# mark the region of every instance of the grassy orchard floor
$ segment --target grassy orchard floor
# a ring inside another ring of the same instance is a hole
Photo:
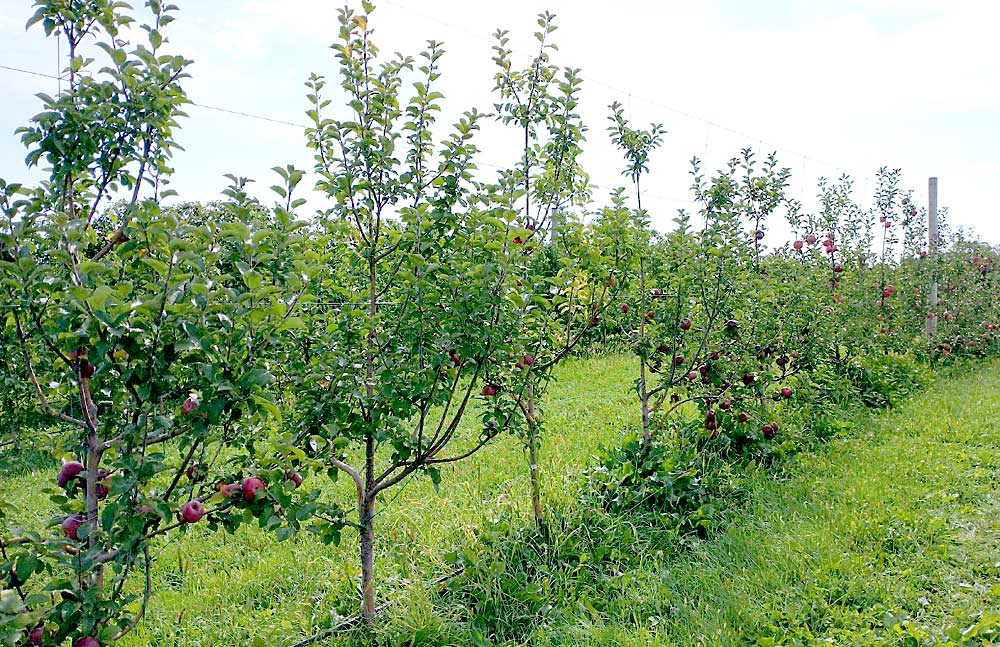
[[[890,413],[857,416],[858,432],[797,458],[779,479],[764,472],[745,477],[748,501],[723,534],[682,551],[644,551],[657,541],[652,530],[639,527],[634,544],[614,546],[634,555],[616,565],[595,568],[596,585],[574,586],[585,569],[563,568],[539,575],[530,560],[504,562],[503,578],[541,581],[558,606],[526,621],[513,612],[496,624],[517,625],[506,644],[559,645],[919,645],[924,631],[939,636],[946,628],[973,624],[983,611],[1000,608],[1000,499],[995,491],[1000,469],[1000,363],[954,379],[940,379],[923,395]],[[352,578],[357,575],[355,538],[351,532],[340,547],[321,547],[305,536],[280,544],[256,529],[244,529],[235,536],[193,534],[175,539],[162,549],[155,576],[158,591],[143,627],[126,645],[289,645],[335,608],[347,616],[355,610]],[[475,634],[456,597],[428,592],[419,584],[449,569],[445,554],[459,549],[503,553],[503,547],[487,547],[479,540],[488,518],[528,519],[524,457],[516,443],[507,439],[446,473],[440,496],[425,479],[414,480],[378,517],[380,596],[404,601],[384,615],[379,644],[473,644]],[[551,393],[550,429],[543,457],[546,502],[552,510],[571,508],[581,472],[597,444],[616,442],[624,426],[635,423],[630,359],[614,357],[567,364]],[[46,497],[32,489],[37,477],[27,473],[0,481],[28,512],[41,510]],[[516,590],[495,593],[499,617],[522,606]],[[556,590],[597,591],[605,596],[568,603]],[[371,637],[357,635],[319,644],[374,644]],[[918,642],[904,642],[903,633],[916,635]],[[890,628],[905,617],[904,629]]]

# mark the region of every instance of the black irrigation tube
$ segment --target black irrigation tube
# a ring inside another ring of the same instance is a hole
[[[348,630],[356,627],[363,622],[364,617],[359,614],[343,620],[332,627],[292,645],[289,647],[307,647],[321,640],[329,637],[339,632]],[[440,576],[431,582],[431,586],[438,586],[445,583],[464,572],[464,568],[460,567],[447,574]],[[376,614],[381,613],[393,605],[395,601],[389,600],[376,607]]]

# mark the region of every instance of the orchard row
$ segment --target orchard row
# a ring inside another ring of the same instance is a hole
[[[633,127],[613,104],[608,131],[623,155],[627,185],[595,208],[579,160],[585,127],[576,111],[582,84],[578,71],[553,64],[552,15],[540,15],[536,50],[523,68],[514,63],[506,32],[496,33],[495,114],[468,111],[439,140],[441,46],[433,42],[418,57],[380,57],[367,22],[373,6],[340,12],[337,79],[309,78],[306,143],[314,154],[316,185],[335,206],[308,215],[301,169],[278,166],[273,207],[251,199],[237,176],[219,204],[162,206],[177,126],[189,60],[162,52],[174,7],[151,0],[145,6],[147,42],[128,49],[117,36],[132,20],[120,2],[39,0],[33,21],[69,47],[68,88],[20,131],[30,166],[45,165],[49,179],[33,187],[0,181],[3,379],[0,444],[44,434],[63,466],[47,482],[52,522],[33,528],[0,496],[3,589],[0,601],[0,644],[96,647],[120,640],[137,626],[155,593],[149,577],[156,541],[195,526],[231,532],[252,522],[284,539],[307,532],[326,545],[357,532],[364,619],[376,614],[375,509],[383,494],[421,476],[446,489],[442,466],[471,458],[503,434],[515,434],[525,447],[535,522],[545,528],[539,455],[546,435],[545,394],[560,361],[583,352],[622,348],[634,354],[639,427],[617,447],[603,450],[588,478],[588,496],[608,509],[670,512],[685,532],[705,532],[713,521],[699,512],[714,494],[699,477],[717,461],[767,460],[829,433],[831,403],[855,399],[882,406],[898,393],[909,362],[997,352],[1000,320],[991,249],[955,236],[928,241],[923,217],[896,171],[880,170],[872,208],[857,205],[849,178],[819,185],[820,210],[808,214],[786,193],[790,177],[773,156],[759,162],[748,150],[710,178],[692,166],[697,212],[679,214],[669,233],[655,233],[641,204],[642,184],[664,131]],[[498,120],[525,144],[518,163],[487,180],[477,170],[476,131],[486,120]],[[768,247],[768,224],[783,216],[797,237],[791,244]],[[348,478],[356,495],[350,504],[331,496],[328,481]],[[936,280],[942,290],[933,309],[928,289]],[[939,325],[933,338],[924,334],[928,318]]]

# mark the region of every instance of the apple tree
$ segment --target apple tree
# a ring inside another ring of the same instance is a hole
[[[555,49],[550,37],[556,29],[552,13],[538,15],[537,51],[523,69],[513,66],[508,32],[497,31],[495,89],[498,96],[496,119],[516,132],[522,144],[518,164],[502,174],[494,191],[516,218],[510,241],[512,272],[516,274],[520,308],[515,318],[523,355],[515,360],[514,369],[524,374],[520,409],[524,424],[514,426],[528,454],[531,501],[536,527],[544,530],[539,455],[544,419],[541,403],[554,376],[553,369],[570,354],[600,320],[616,289],[615,268],[596,239],[594,229],[583,222],[579,214],[589,195],[586,176],[578,161],[586,129],[577,111],[582,83],[577,69],[555,67],[550,58]]]
[[[368,23],[373,4],[362,2],[363,13],[346,8],[339,13],[339,41],[334,47],[339,67],[339,91],[347,97],[342,110],[328,116],[327,80],[315,74],[308,81],[311,126],[306,133],[314,155],[317,189],[329,197],[331,206],[319,215],[316,239],[309,246],[308,290],[300,301],[304,327],[314,336],[308,352],[289,362],[290,379],[295,382],[297,442],[311,457],[327,461],[332,479],[343,473],[352,480],[356,515],[349,525],[359,532],[363,617],[370,622],[375,614],[375,515],[378,496],[419,473],[439,484],[442,466],[473,456],[506,428],[515,415],[524,380],[512,367],[525,350],[515,338],[512,317],[518,298],[509,259],[513,249],[514,214],[474,177],[477,149],[472,139],[485,115],[474,110],[465,112],[441,141],[434,140],[442,96],[436,89],[444,49],[432,40],[420,56],[382,58]],[[481,422],[474,434],[460,424],[473,407]],[[413,79],[409,98],[403,89],[405,79]]]
[[[45,109],[20,131],[29,167],[44,164],[47,179],[34,186],[1,183],[0,284],[5,304],[2,322],[38,411],[43,415],[49,446],[62,465],[50,482],[51,522],[40,527],[7,513],[0,536],[3,579],[0,644],[110,644],[135,629],[154,593],[151,575],[155,541],[202,521],[208,529],[232,529],[254,519],[288,537],[318,505],[313,494],[295,490],[300,477],[256,453],[271,456],[265,422],[275,415],[269,350],[287,324],[299,274],[286,264],[283,252],[296,227],[289,217],[259,218],[261,210],[249,209],[238,190],[229,190],[228,218],[199,223],[161,205],[177,124],[186,99],[180,84],[191,61],[162,51],[175,7],[152,0],[146,3],[145,39],[129,48],[120,37],[134,20],[124,3],[93,0],[71,4],[41,0],[31,21],[68,42],[67,89],[57,97],[41,96]]]

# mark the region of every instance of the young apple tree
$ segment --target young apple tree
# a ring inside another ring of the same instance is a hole
[[[520,306],[516,319],[523,356],[515,360],[514,369],[523,374],[524,389],[520,407],[524,424],[515,426],[528,456],[531,504],[536,526],[544,531],[539,456],[544,419],[541,403],[553,376],[553,369],[568,356],[600,318],[617,290],[612,265],[595,239],[594,232],[575,212],[588,198],[587,178],[578,161],[586,129],[577,110],[582,82],[577,69],[560,69],[549,61],[555,47],[550,38],[556,28],[553,14],[543,13],[538,16],[539,29],[535,34],[538,51],[522,70],[513,66],[507,31],[496,32],[495,83],[497,119],[517,132],[522,145],[519,163],[502,174],[495,190],[516,220],[511,234],[512,270],[517,277]]]
[[[307,452],[327,459],[334,479],[340,471],[351,478],[354,488],[362,577],[362,613],[369,623],[375,615],[375,515],[378,496],[419,472],[440,483],[440,467],[472,456],[506,428],[516,412],[523,379],[510,369],[524,349],[514,336],[513,317],[517,295],[509,261],[512,251],[511,230],[518,227],[511,213],[474,179],[476,148],[472,140],[483,116],[475,111],[465,112],[442,142],[433,140],[442,95],[435,90],[443,48],[433,40],[419,57],[381,58],[368,22],[374,6],[363,1],[363,14],[346,8],[339,13],[340,41],[334,48],[339,65],[339,90],[347,96],[342,113],[327,117],[326,81],[316,74],[308,81],[311,125],[307,134],[316,159],[317,188],[329,197],[333,205],[319,216],[324,233],[312,245],[310,289],[301,301],[306,328],[315,336],[308,353],[289,363],[297,384],[299,441]],[[479,433],[469,435],[460,424],[478,399]],[[406,100],[401,86],[411,78],[413,93]]]

